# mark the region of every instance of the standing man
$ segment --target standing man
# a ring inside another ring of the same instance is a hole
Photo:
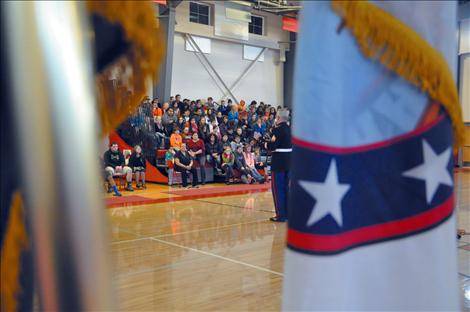
[[[272,180],[271,183],[275,209],[276,211],[276,216],[270,218],[271,221],[276,222],[285,222],[287,219],[287,207],[288,195],[289,179],[290,157],[292,150],[290,126],[287,124],[289,116],[289,110],[282,109],[277,112],[276,125],[273,129],[273,135],[270,142],[265,142],[265,147],[267,150],[272,152],[271,171]]]

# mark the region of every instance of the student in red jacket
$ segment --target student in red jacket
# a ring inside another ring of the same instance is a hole
[[[206,159],[205,154],[205,145],[203,141],[204,140],[199,139],[198,133],[196,132],[192,134],[192,139],[187,141],[188,152],[193,158],[194,159],[198,161],[199,166],[201,174],[201,184],[204,185],[205,183],[205,163]]]

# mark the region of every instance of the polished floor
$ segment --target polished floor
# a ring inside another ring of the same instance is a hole
[[[280,310],[281,291],[283,274],[283,256],[286,225],[267,222],[274,210],[271,194],[268,189],[268,185],[247,189],[235,186],[231,189],[224,186],[208,185],[190,192],[181,192],[176,188],[151,185],[148,189],[125,194],[129,198],[118,200],[106,197],[112,237],[111,248],[114,262],[113,275],[119,308],[126,311],[275,311]],[[456,188],[459,227],[470,230],[470,171],[456,172]],[[470,311],[470,236],[464,236],[459,242],[459,274],[462,292],[462,302]],[[220,193],[213,191],[219,186]]]

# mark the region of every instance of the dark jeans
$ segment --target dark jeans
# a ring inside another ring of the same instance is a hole
[[[204,183],[205,183],[205,165],[206,159],[205,155],[201,154],[202,155],[198,155],[195,159],[198,161],[201,175],[201,182]]]
[[[215,157],[211,154],[207,154],[206,157],[208,162],[214,166],[216,168],[220,168],[220,156],[216,157],[218,158]]]
[[[176,171],[181,172],[182,178],[182,183],[183,187],[186,187],[188,185],[188,181],[187,183],[189,173],[193,174],[192,175],[192,186],[196,186],[198,183],[198,178],[197,171],[195,168],[191,168],[191,170],[187,170],[184,168],[177,166],[175,167]]]
[[[227,181],[233,177],[233,167],[231,165],[227,164],[223,164],[222,167],[223,169],[226,173],[226,181]]]

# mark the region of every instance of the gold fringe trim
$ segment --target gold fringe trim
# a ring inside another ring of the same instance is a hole
[[[23,202],[20,193],[17,191],[13,194],[9,214],[9,219],[6,230],[1,251],[1,262],[0,266],[1,282],[0,288],[1,290],[1,311],[18,311],[17,295],[21,293],[21,288],[19,279],[21,268],[21,254],[29,245],[26,230],[24,223],[23,210]]]
[[[152,2],[148,1],[87,1],[87,8],[90,13],[97,14],[104,17],[110,22],[120,24],[123,28],[128,40],[131,44],[130,50],[115,63],[108,68],[96,78],[98,93],[98,109],[101,121],[102,135],[106,135],[117,127],[125,118],[131,114],[141,102],[147,91],[146,87],[147,83],[151,78],[156,83],[159,66],[163,60],[165,48],[165,43],[155,15]],[[126,80],[121,80],[116,83],[112,83],[112,70],[116,66],[124,71],[130,71],[130,77]]]
[[[442,55],[411,28],[384,10],[366,1],[332,1],[332,8],[344,21],[346,27],[351,31],[364,55],[369,58],[376,59],[389,70],[399,75],[412,84],[424,91],[434,100],[442,104],[448,112],[453,124],[455,144],[461,146],[464,139],[464,126],[455,82],[448,65]]]

